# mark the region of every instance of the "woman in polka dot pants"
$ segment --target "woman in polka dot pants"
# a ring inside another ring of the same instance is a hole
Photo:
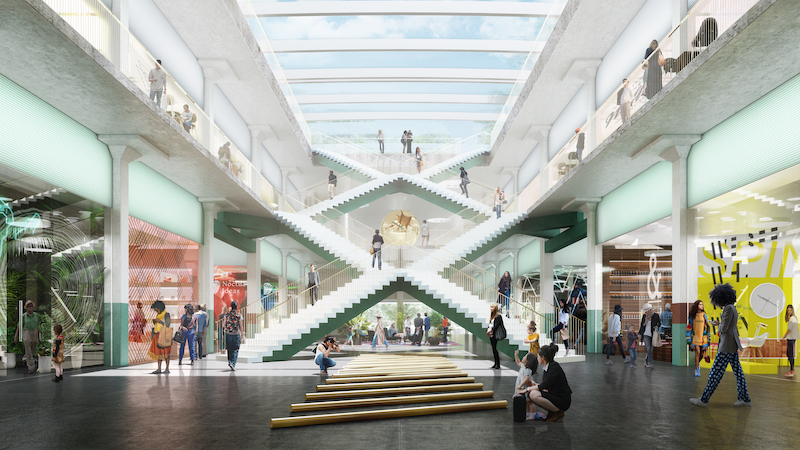
[[[719,325],[720,340],[717,354],[710,372],[707,384],[701,397],[689,399],[690,403],[696,406],[705,407],[719,384],[729,363],[736,378],[738,399],[733,406],[750,406],[751,402],[748,393],[746,384],[737,352],[742,349],[737,329],[738,319],[738,313],[734,305],[736,301],[736,293],[732,286],[728,283],[715,286],[709,294],[712,304],[722,308],[721,322],[713,324]]]

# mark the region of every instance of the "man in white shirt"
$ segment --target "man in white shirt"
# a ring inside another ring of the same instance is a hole
[[[620,99],[620,111],[621,119],[623,123],[630,119],[631,103],[633,96],[632,91],[629,86],[629,82],[628,79],[624,79],[622,93]]]
[[[161,60],[157,60],[155,68],[150,70],[148,78],[150,85],[150,99],[156,102],[159,107],[161,107],[162,94],[166,95],[166,74],[161,67]]]
[[[429,239],[429,225],[428,225],[426,220],[423,220],[421,227],[421,237],[422,239],[421,246],[424,247],[428,245]]]
[[[615,310],[608,316],[608,344],[605,350],[607,358],[605,364],[609,365],[614,363],[609,359],[612,352],[615,341],[625,362],[629,362],[629,357],[626,357],[621,337],[621,318],[622,310],[621,305],[615,305]]]

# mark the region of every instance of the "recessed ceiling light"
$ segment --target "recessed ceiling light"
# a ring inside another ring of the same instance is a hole
[[[715,210],[713,211],[708,211],[708,214],[718,214],[722,212],[719,210]]]
[[[448,219],[446,218],[430,218],[432,219],[427,219],[427,222],[430,223],[443,223],[448,221]]]
[[[766,222],[774,220],[770,217],[763,217],[759,219],[759,222]]]
[[[800,201],[800,197],[795,197],[787,199],[787,201],[792,201],[792,202],[796,201]]]
[[[747,215],[747,211],[739,211],[738,214],[743,216]]]
[[[706,217],[702,216],[697,216],[694,218],[699,219],[703,219]]]
[[[718,235],[716,234],[709,234],[706,236],[710,237],[714,237]]]
[[[721,220],[726,222],[735,221],[736,219],[732,217],[722,217]]]
[[[732,230],[722,230],[721,232],[725,234],[731,233],[734,231]]]

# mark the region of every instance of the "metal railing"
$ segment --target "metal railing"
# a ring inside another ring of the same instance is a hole
[[[630,96],[630,103],[617,104],[617,98],[624,86],[620,84],[614,91],[613,95],[598,107],[594,115],[550,161],[522,192],[522,207],[527,210],[557,183],[578,166],[582,159],[593,153],[597,146],[623,125],[683,69],[747,12],[759,0],[700,0],[680,23],[664,38],[647,58],[641,61],[627,78],[629,91],[624,92],[626,97]]]
[[[58,15],[100,52],[135,85],[144,93],[151,96],[156,101],[161,97],[160,107],[204,147],[221,161],[230,172],[268,204],[275,204],[275,192],[270,184],[235,145],[208,117],[203,110],[175,80],[170,74],[166,72],[166,85],[164,90],[159,90],[159,96],[150,90],[150,71],[156,67],[156,60],[128,29],[123,26],[101,0],[44,0]]]
[[[366,154],[383,155],[384,158],[393,155],[413,155],[418,146],[425,157],[437,154],[447,154],[449,158],[453,155],[478,150],[490,150],[490,135],[484,131],[465,138],[417,136],[411,139],[411,153],[407,153],[407,144],[402,143],[402,136],[384,136],[384,152],[380,151],[377,134],[373,137],[344,137],[332,136],[319,132],[313,132],[312,137],[312,148],[343,154]]]

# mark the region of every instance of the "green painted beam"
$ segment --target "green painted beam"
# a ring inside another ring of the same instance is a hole
[[[248,238],[240,233],[227,226],[222,222],[215,218],[214,223],[214,237],[247,253],[256,253],[256,242]]]
[[[557,236],[550,239],[545,242],[545,253],[554,253],[566,247],[587,237],[587,223],[585,219],[574,226],[564,231]]]
[[[529,217],[524,220],[521,225],[522,234],[531,234],[535,232],[557,230],[573,227],[583,219],[583,214],[579,212],[568,212],[549,216],[537,217]]]
[[[278,234],[278,230],[280,223],[275,218],[261,217],[231,212],[221,212],[217,214],[217,219],[229,227],[240,229],[256,230],[264,232],[263,236]]]

